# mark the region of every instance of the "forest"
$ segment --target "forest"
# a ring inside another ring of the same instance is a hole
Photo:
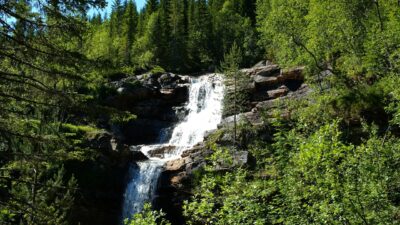
[[[400,224],[400,69],[400,0],[148,0],[140,10],[134,0],[0,0],[0,224],[54,225],[71,224],[124,224],[128,225],[185,224],[192,225],[209,224],[232,225],[257,224]],[[129,145],[150,143],[137,139],[119,137],[135,129],[147,136],[145,125],[159,127],[149,119],[161,115],[169,123],[166,108],[184,103],[178,92],[183,84],[170,87],[162,82],[182,82],[173,73],[193,77],[213,73],[223,74],[225,85],[222,116],[226,119],[233,118],[231,124],[210,133],[204,141],[200,167],[189,174],[176,208],[145,204],[140,212],[119,221],[127,169],[133,157]],[[258,110],[257,124],[239,117]],[[267,75],[248,75],[254,71],[261,74],[255,65],[262,60]],[[236,163],[237,155],[243,151],[250,156],[245,164]],[[296,77],[283,82],[288,71],[295,71]],[[304,86],[308,89],[306,97],[295,96]],[[260,107],[273,101],[280,107]],[[259,94],[278,95],[278,99],[268,98]],[[119,97],[126,90],[130,91],[128,97]],[[111,11],[100,11],[110,4]]]

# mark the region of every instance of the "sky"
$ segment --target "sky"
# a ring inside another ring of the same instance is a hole
[[[107,4],[107,7],[104,9],[103,10],[93,9],[89,11],[89,14],[93,14],[93,13],[97,14],[100,11],[103,16],[106,11],[108,15],[109,15],[111,11],[111,7],[114,1],[115,0],[106,0]],[[144,7],[146,0],[134,0],[136,3],[138,11],[139,11]],[[121,2],[123,2],[126,0],[121,0]]]

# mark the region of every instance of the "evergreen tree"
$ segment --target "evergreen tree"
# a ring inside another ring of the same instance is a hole
[[[211,63],[212,62],[211,43],[212,26],[211,17],[209,10],[207,6],[207,1],[203,0],[193,0],[189,2],[188,23],[189,28],[188,33],[187,47],[189,62],[192,68],[199,69]]]
[[[165,68],[168,68],[169,58],[168,60],[169,54],[169,42],[171,35],[171,27],[169,22],[169,18],[170,12],[169,12],[171,0],[160,0],[159,11],[160,29],[158,32],[158,39],[159,43],[158,44],[159,46],[157,56],[158,54],[160,65]]]
[[[169,64],[170,68],[173,68],[178,71],[186,69],[186,63],[185,59],[186,53],[186,47],[185,43],[186,37],[185,23],[186,25],[185,16],[185,0],[171,0],[170,5],[169,20],[171,32],[170,35],[169,48],[168,46],[169,54]]]
[[[159,2],[158,0],[146,0],[145,9],[147,15],[149,16],[153,13],[157,11]]]
[[[129,65],[133,62],[131,62],[132,56],[132,49],[136,32],[137,23],[138,19],[138,15],[136,5],[132,0],[130,0],[127,4],[127,6],[124,15],[123,33],[124,37],[125,47],[125,53],[124,62]]]

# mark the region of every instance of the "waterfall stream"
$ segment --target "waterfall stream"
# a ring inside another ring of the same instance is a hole
[[[188,113],[186,117],[174,127],[171,138],[164,143],[160,143],[155,145],[148,145],[141,147],[141,151],[148,156],[152,150],[159,149],[163,147],[172,146],[172,150],[165,153],[158,157],[150,157],[150,161],[138,162],[129,169],[129,181],[125,189],[122,216],[124,218],[129,218],[134,214],[140,212],[143,208],[144,203],[151,202],[156,190],[157,182],[165,162],[171,160],[179,158],[184,151],[189,149],[198,143],[203,141],[205,132],[216,129],[222,118],[222,104],[224,88],[221,75],[217,74],[210,74],[191,78],[191,84],[189,90],[189,100],[186,106]]]

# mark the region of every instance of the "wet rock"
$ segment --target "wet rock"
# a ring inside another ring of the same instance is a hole
[[[149,151],[148,154],[149,155],[152,157],[155,157],[162,158],[166,155],[173,153],[173,151],[177,148],[174,146],[160,146],[160,147]]]
[[[132,153],[132,160],[135,161],[144,161],[150,159],[140,150],[143,145],[138,145],[140,146],[130,146],[129,149]]]
[[[189,157],[195,158],[196,157],[201,153],[206,150],[206,145],[205,147],[204,143],[199,143],[199,144],[195,146],[190,149],[184,151],[181,155],[182,158]]]

